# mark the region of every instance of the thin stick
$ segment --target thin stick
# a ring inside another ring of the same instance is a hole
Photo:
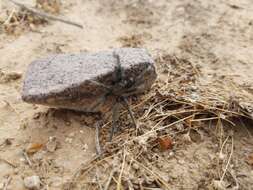
[[[113,121],[111,130],[110,135],[109,141],[110,140],[111,142],[113,137],[116,127],[117,129],[117,123],[119,116],[118,111],[119,113],[119,104],[117,101],[116,104],[113,106],[112,111],[112,121]]]
[[[33,164],[32,163],[30,159],[25,150],[23,150],[23,154],[25,159],[30,167],[32,167]]]
[[[160,175],[156,173],[147,167],[143,164],[134,159],[135,162],[148,172],[156,178],[156,181],[160,181],[167,189],[171,189],[170,188],[167,184],[165,180],[159,176]]]
[[[113,168],[110,174],[106,184],[104,190],[108,190],[112,179],[114,174],[116,171],[116,170],[117,169]]]
[[[229,171],[229,172],[234,180],[236,184],[236,187],[232,188],[235,189],[241,189],[239,188],[240,186],[240,185],[238,181],[234,172],[235,171]]]
[[[11,175],[10,177],[9,175],[5,183],[4,184],[3,190],[7,190],[8,188],[8,186],[10,182],[12,179]]]
[[[17,168],[17,165],[12,163],[9,161],[5,159],[1,158],[0,157],[0,161],[2,161],[13,167],[13,168]]]
[[[98,185],[100,190],[103,190],[103,188],[100,182],[98,175],[97,168],[96,169],[96,174],[95,178],[96,176],[96,181]]]
[[[134,188],[132,182],[131,183],[130,179],[127,179],[128,186],[129,190],[134,190]]]
[[[191,122],[202,121],[206,121],[213,120],[224,119],[222,120],[226,121],[232,125],[235,126],[235,125],[236,124],[231,121],[227,119],[219,117],[210,117],[212,118],[208,118],[196,119],[191,120]]]
[[[135,128],[137,129],[137,124],[132,111],[130,107],[126,98],[124,96],[123,99],[123,104],[127,109],[132,120]]]
[[[125,165],[126,155],[126,153],[124,149],[123,160],[120,173],[118,178],[117,189],[117,190],[121,190],[121,182],[122,176],[124,169]]]
[[[95,167],[102,163],[103,162],[107,159],[112,158],[114,155],[109,156],[97,161],[97,159],[98,159],[101,157],[96,155],[93,159],[92,159],[86,164],[81,164],[81,165],[78,169],[73,175],[71,179],[75,182],[77,178],[81,175],[83,175],[90,171],[91,170]],[[93,163],[94,162],[96,163]]]
[[[99,127],[99,123],[98,121],[95,125],[96,130],[95,141],[96,147],[97,155],[100,156],[102,155],[102,151],[99,140],[99,131],[100,125]]]
[[[26,10],[43,18],[47,20],[52,20],[62,22],[66,24],[72,25],[80,28],[82,28],[84,27],[80,24],[70,21],[60,18],[54,16],[40,11],[33,8],[28,7],[23,4],[20,3],[15,1],[16,0],[8,0],[10,1],[16,5]]]
[[[223,149],[226,143],[229,138],[229,136],[228,136],[223,143],[221,147],[220,154],[221,155],[223,151]]]
[[[152,130],[140,136],[143,136],[154,133],[154,132],[159,131],[163,129],[167,128],[181,122],[188,119],[192,117],[194,115],[190,115],[190,116],[183,118],[177,121],[165,126]]]
[[[232,157],[233,153],[234,146],[233,137],[232,138],[231,152],[229,158],[224,171],[222,176],[220,180],[220,182],[222,182],[224,178],[229,165]]]
[[[9,24],[10,21],[15,11],[15,10],[14,8],[11,12],[11,13],[8,17],[4,22],[3,25]]]
[[[218,117],[212,117],[208,118],[196,119],[189,120],[192,122],[203,121],[216,120],[220,118]]]

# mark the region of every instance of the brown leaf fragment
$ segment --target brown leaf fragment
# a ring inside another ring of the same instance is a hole
[[[26,152],[29,154],[33,154],[37,152],[41,149],[42,149],[43,145],[44,144],[38,143],[31,143],[31,145],[30,143],[26,149]]]
[[[159,145],[159,147],[161,151],[165,151],[171,149],[172,149],[173,145],[171,138],[167,137],[160,138],[160,136],[157,140]]]
[[[250,165],[253,166],[253,153],[251,153],[247,158],[246,162]]]

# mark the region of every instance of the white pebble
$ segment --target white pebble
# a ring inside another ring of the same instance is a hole
[[[72,138],[67,137],[65,140],[65,142],[70,143],[71,144],[73,140]]]
[[[75,136],[75,132],[73,132],[69,134],[68,137],[74,137]]]
[[[173,151],[169,153],[169,157],[171,157],[175,155],[175,153]]]
[[[133,163],[132,167],[136,170],[140,169],[139,168],[139,165],[135,163]]]
[[[35,190],[39,190],[40,188],[41,182],[39,176],[28,176],[30,177],[26,177],[24,180],[24,184],[26,188]]]
[[[82,149],[86,152],[88,150],[88,146],[89,145],[85,144],[83,146],[82,144]]]

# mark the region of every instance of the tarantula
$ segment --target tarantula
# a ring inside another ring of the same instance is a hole
[[[130,78],[126,77],[124,70],[121,65],[120,60],[120,58],[118,54],[114,52],[113,55],[114,56],[116,60],[116,64],[114,72],[114,79],[112,83],[112,85],[106,85],[100,82],[94,81],[89,81],[105,89],[105,93],[101,96],[98,99],[93,106],[92,105],[91,112],[92,112],[98,108],[102,103],[103,105],[109,96],[110,96],[114,98],[114,103],[115,103],[112,107],[112,126],[110,136],[110,141],[111,141],[117,127],[117,123],[119,114],[118,113],[120,104],[127,109],[135,128],[137,129],[137,124],[135,118],[131,109],[128,103],[127,98],[128,96],[136,94],[143,91],[142,86],[146,79],[145,76],[150,70],[151,69],[149,65],[146,65],[146,68],[135,78]]]

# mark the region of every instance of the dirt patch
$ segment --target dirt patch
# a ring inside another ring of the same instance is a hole
[[[166,0],[150,1],[135,0],[129,1],[73,1],[63,0],[60,5],[56,0],[56,10],[48,10],[48,1],[43,1],[38,8],[79,23],[84,26],[84,30],[59,22],[50,21],[42,25],[35,25],[32,31],[27,24],[19,35],[8,34],[2,27],[8,17],[2,14],[17,8],[9,2],[0,2],[0,54],[5,56],[0,56],[0,166],[0,187],[7,184],[9,189],[25,189],[23,179],[28,176],[35,175],[39,176],[43,187],[54,189],[99,189],[99,184],[105,189],[128,189],[148,189],[152,188],[177,189],[249,189],[253,186],[252,161],[252,133],[253,100],[252,33],[253,6],[250,0],[239,1],[203,0],[164,1]],[[124,46],[147,48],[156,61],[156,65],[159,76],[151,91],[140,96],[131,98],[130,102],[141,130],[135,132],[129,118],[123,109],[119,124],[120,128],[112,142],[108,142],[112,114],[87,114],[63,110],[57,110],[40,106],[26,104],[20,100],[20,91],[22,84],[22,77],[29,63],[35,59],[55,53],[74,53],[86,51],[92,52]],[[100,158],[96,157],[94,124],[100,120],[102,127],[100,138],[104,153]],[[161,142],[172,142],[171,146],[161,149]],[[23,154],[28,150],[32,151],[28,156],[31,164]],[[32,1],[23,1],[29,5],[35,7]]]

